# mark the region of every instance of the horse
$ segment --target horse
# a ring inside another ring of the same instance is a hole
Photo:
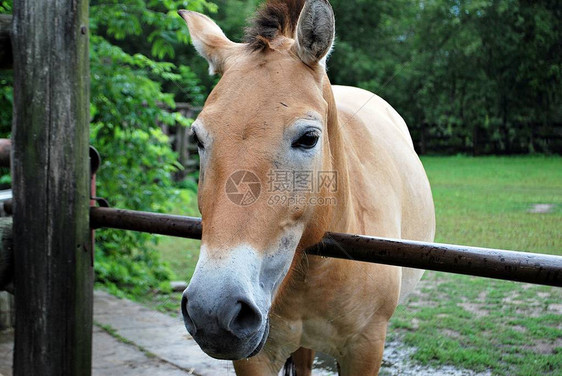
[[[357,88],[331,85],[326,72],[326,61],[334,43],[335,29],[334,13],[328,0],[270,1],[260,8],[242,43],[232,42],[208,16],[190,11],[179,11],[180,16],[186,21],[194,47],[209,62],[209,72],[221,76],[191,128],[200,156],[198,203],[202,218],[202,234],[200,254],[192,279],[182,296],[181,309],[185,326],[202,350],[214,358],[233,360],[236,375],[276,375],[291,355],[298,375],[310,375],[315,351],[326,353],[337,360],[341,375],[377,375],[380,368],[388,323],[397,306],[413,289],[423,274],[422,270],[306,255],[305,250],[320,241],[327,231],[426,241],[434,240],[435,217],[430,185],[416,152],[405,121],[388,103],[373,93]]]

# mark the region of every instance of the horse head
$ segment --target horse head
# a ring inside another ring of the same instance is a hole
[[[270,310],[303,249],[319,240],[323,235],[334,201],[337,181],[330,135],[337,123],[332,94],[325,70],[325,62],[333,43],[335,26],[332,8],[326,0],[308,0],[288,12],[285,3],[267,7],[267,12],[287,12],[285,17],[273,14],[261,14],[258,21],[248,32],[246,43],[232,43],[209,17],[194,12],[180,11],[188,26],[193,43],[199,53],[209,62],[210,72],[220,74],[221,78],[209,96],[192,129],[198,144],[200,159],[200,173],[198,200],[203,222],[203,229],[200,255],[192,280],[183,295],[181,306],[186,328],[204,351],[215,358],[236,359],[251,357],[260,351],[268,336]]]

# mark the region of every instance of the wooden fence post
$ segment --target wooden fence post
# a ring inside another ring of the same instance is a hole
[[[14,108],[12,169],[14,202],[14,242],[16,322],[14,357],[14,376],[40,375],[45,376],[91,375],[93,273],[89,235],[89,164],[88,160],[89,90],[88,0],[60,1],[21,1],[14,1],[12,40],[14,63]]]

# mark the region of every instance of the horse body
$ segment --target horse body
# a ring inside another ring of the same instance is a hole
[[[249,45],[230,42],[215,24],[205,16],[191,12],[181,13],[187,22],[196,48],[209,61],[211,70],[223,74],[193,127],[200,144],[201,167],[199,201],[203,222],[201,254],[192,280],[182,299],[182,311],[187,329],[205,352],[214,357],[233,360],[238,375],[275,375],[292,353],[297,353],[299,376],[309,374],[313,349],[330,354],[338,360],[342,375],[377,375],[381,362],[387,324],[397,305],[414,287],[424,271],[405,268],[308,256],[302,251],[320,240],[326,231],[342,232],[429,241],[433,240],[435,221],[429,182],[414,149],[406,124],[391,106],[379,97],[360,89],[330,85],[323,65],[333,42],[333,14],[326,0],[287,1],[270,1],[261,16],[262,25]],[[320,191],[288,192],[288,201],[282,205],[272,204],[265,192],[249,206],[233,203],[227,192],[250,171],[263,185],[275,170],[288,172],[305,171],[315,174],[330,171],[337,173],[337,189]],[[333,199],[329,205],[314,205],[320,199]]]
[[[313,349],[335,356],[345,375],[366,375],[380,364],[387,324],[398,302],[410,293],[423,274],[421,270],[343,260],[303,256],[287,284],[287,290],[273,303],[271,328],[270,341],[264,348],[265,363],[270,365],[273,374],[289,355],[300,347]],[[426,241],[433,240],[435,224],[430,188],[423,168],[415,152],[405,123],[392,107],[378,96],[364,90],[350,87],[332,86],[338,115],[337,129],[343,136],[343,153],[336,154],[336,158],[345,158],[348,169],[346,189],[340,193],[350,196],[347,207],[338,207],[326,231],[341,232]]]

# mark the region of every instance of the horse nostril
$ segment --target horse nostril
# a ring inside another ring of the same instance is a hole
[[[188,304],[188,300],[184,293],[182,297],[181,304],[181,310],[184,322],[184,324],[186,328],[191,335],[195,335],[197,330],[188,312],[187,306]]]
[[[262,321],[262,316],[258,309],[253,304],[239,300],[235,305],[230,317],[232,318],[228,322],[227,329],[239,337],[243,337],[254,332],[261,327]]]

